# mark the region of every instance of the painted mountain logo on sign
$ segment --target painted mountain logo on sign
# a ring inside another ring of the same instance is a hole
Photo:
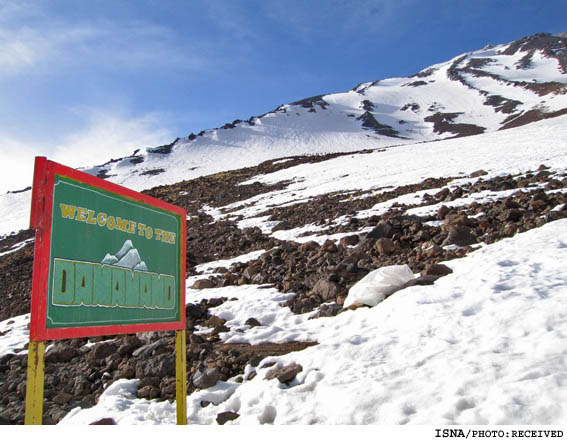
[[[149,271],[144,261],[141,260],[138,250],[134,248],[131,240],[126,240],[119,252],[114,255],[107,253],[101,263],[102,264],[110,265],[142,271]]]

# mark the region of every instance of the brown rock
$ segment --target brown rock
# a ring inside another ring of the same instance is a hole
[[[486,175],[489,174],[486,171],[481,169],[482,170],[478,170],[470,174],[470,177],[473,178],[474,178]]]
[[[437,200],[441,201],[445,200],[450,193],[450,190],[447,188],[445,188],[443,189],[434,195],[434,196]]]
[[[333,299],[336,297],[340,290],[339,286],[337,284],[326,279],[320,279],[315,285],[312,290],[312,293],[318,295],[325,301]]]
[[[516,222],[520,220],[524,214],[522,210],[516,208],[512,208],[504,211],[499,217],[500,220],[504,222]]]
[[[472,229],[468,227],[459,225],[453,225],[449,227],[447,239],[443,242],[443,246],[450,245],[464,246],[471,245],[476,243],[476,237],[473,233]]]
[[[427,264],[424,270],[421,272],[422,276],[442,276],[447,275],[453,272],[452,269],[447,266],[443,264]]]
[[[62,344],[57,344],[48,351],[45,355],[45,362],[67,362],[79,354],[77,350],[67,344],[61,343]]]
[[[504,227],[503,232],[505,236],[511,237],[517,233],[518,231],[518,224],[511,222],[509,223],[507,223]]]
[[[107,417],[109,418],[103,418],[93,422],[88,425],[115,425],[117,424],[114,419]]]
[[[299,246],[299,251],[302,253],[307,253],[311,251],[319,249],[319,245],[317,242],[313,241],[308,241]]]
[[[255,265],[249,265],[244,271],[243,276],[247,278],[248,280],[252,280],[256,274],[257,275],[259,273],[261,268],[259,266]]]
[[[352,246],[356,245],[359,241],[359,236],[357,235],[350,235],[344,237],[340,239],[339,243],[344,246]]]
[[[443,205],[438,209],[437,214],[437,218],[439,219],[443,219],[449,214],[450,210],[447,206]]]
[[[225,325],[226,321],[216,316],[212,315],[211,316],[211,317],[204,322],[205,326],[214,328],[215,327]]]
[[[332,241],[331,240],[327,240],[321,247],[321,251],[327,253],[334,253],[338,251],[337,245]]]
[[[147,385],[140,389],[139,389],[137,394],[138,398],[153,399],[159,397],[160,393],[159,389],[156,387],[149,385]]]
[[[374,249],[380,254],[384,255],[388,255],[394,252],[395,250],[395,244],[391,239],[387,238],[378,238],[374,246]]]
[[[239,414],[229,411],[228,411],[217,414],[216,420],[219,425],[224,425],[226,422],[234,420],[238,418]]]
[[[288,383],[295,379],[296,375],[302,371],[303,369],[301,365],[293,363],[280,369],[274,369],[267,373],[265,379],[270,380],[277,378],[280,383]]]
[[[252,327],[261,326],[261,324],[257,319],[253,318],[250,318],[246,320],[245,325]]]
[[[213,288],[215,287],[215,283],[208,279],[202,279],[195,281],[191,288],[192,289],[198,289],[196,290]]]
[[[104,341],[95,345],[92,350],[90,355],[93,359],[97,360],[99,359],[103,359],[117,352],[118,348],[118,344],[116,342],[111,340],[112,341]]]
[[[58,405],[62,405],[66,404],[72,399],[72,395],[65,392],[61,392],[59,393],[53,397],[52,401]]]

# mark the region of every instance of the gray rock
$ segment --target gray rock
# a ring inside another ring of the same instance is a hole
[[[392,238],[395,233],[393,226],[389,222],[385,221],[380,221],[372,231],[368,233],[367,237],[376,239],[383,238]]]
[[[167,338],[163,338],[148,345],[145,345],[137,349],[133,352],[133,356],[141,358],[147,358],[154,354],[155,351],[167,345],[168,340]]]
[[[335,299],[338,294],[340,290],[339,286],[335,283],[325,279],[320,279],[315,285],[312,290],[312,293],[318,295],[325,301]]]
[[[153,377],[161,378],[175,375],[175,356],[172,354],[160,354],[149,360],[140,361],[136,365],[136,378]]]
[[[195,386],[201,389],[205,389],[211,387],[215,385],[219,379],[220,374],[218,368],[200,368],[192,375],[191,380]]]

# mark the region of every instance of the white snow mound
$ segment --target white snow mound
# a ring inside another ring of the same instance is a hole
[[[380,268],[372,271],[352,287],[350,289],[347,297],[344,303],[344,307],[356,305],[362,305],[375,306],[382,301],[388,296],[400,289],[408,282],[414,279],[414,275],[408,265],[394,265]]]

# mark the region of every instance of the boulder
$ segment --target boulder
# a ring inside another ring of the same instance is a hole
[[[195,387],[202,389],[206,389],[215,385],[219,379],[220,374],[218,368],[215,367],[211,368],[206,368],[202,367],[194,372],[196,373],[191,376],[191,380]]]
[[[245,325],[252,327],[261,326],[261,324],[257,319],[253,318],[250,318],[246,320]]]
[[[117,424],[113,418],[108,417],[106,418],[102,418],[91,423],[88,425],[115,425]]]
[[[195,281],[191,288],[192,289],[200,290],[201,289],[207,289],[214,288],[216,284],[212,281],[208,279],[201,279],[196,281]]]
[[[76,349],[67,344],[63,343],[58,343],[47,351],[44,358],[46,362],[67,362],[75,357],[80,354]]]
[[[448,235],[442,244],[444,246],[451,245],[464,246],[471,245],[476,243],[476,237],[474,234],[472,229],[468,227],[460,225],[453,225],[448,228]]]
[[[326,279],[320,279],[315,285],[312,290],[312,294],[318,295],[325,301],[327,301],[336,298],[336,297],[340,291],[340,287],[335,283]]]
[[[277,378],[279,382],[283,384],[291,382],[296,376],[299,373],[304,369],[300,364],[293,363],[280,369],[274,369],[268,372],[265,378],[267,380],[271,380]]]
[[[389,222],[385,221],[380,221],[373,230],[368,233],[367,237],[376,239],[383,238],[392,238],[395,233],[393,226]]]
[[[239,414],[234,412],[228,411],[217,414],[216,420],[219,425],[224,425],[226,422],[234,420],[238,418]]]
[[[358,244],[359,240],[359,236],[357,235],[350,235],[344,237],[340,239],[339,243],[344,246],[353,246]]]
[[[136,378],[153,377],[161,378],[175,375],[175,358],[174,354],[160,354],[148,360],[141,360],[136,365]]]
[[[424,270],[421,272],[422,276],[444,276],[449,274],[453,272],[452,269],[447,266],[443,264],[427,264]]]
[[[393,240],[389,238],[378,238],[374,245],[374,248],[379,254],[384,255],[388,255],[394,252],[395,250],[395,244]]]

